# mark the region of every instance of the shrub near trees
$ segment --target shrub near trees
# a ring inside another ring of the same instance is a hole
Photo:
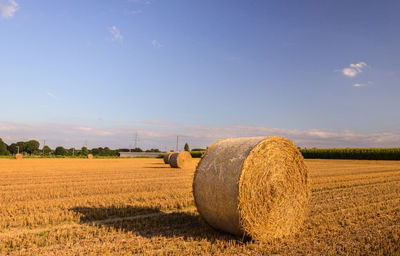
[[[100,147],[98,148],[94,148],[90,150],[89,149],[89,153],[93,154],[93,156],[110,156],[114,157],[118,156],[118,150],[111,150],[110,148],[106,147],[104,148]]]

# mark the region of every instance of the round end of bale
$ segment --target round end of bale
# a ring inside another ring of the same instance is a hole
[[[230,139],[232,138],[222,138],[224,139],[220,139],[211,144],[207,147],[207,151],[217,144],[225,140]]]
[[[169,164],[170,162],[170,160],[171,156],[175,153],[173,152],[169,152],[171,153],[166,153],[163,158],[165,164]]]
[[[186,169],[192,167],[192,157],[189,151],[183,151],[178,153],[173,153],[169,159],[170,165],[173,168],[181,168]]]
[[[16,160],[19,160],[23,158],[23,155],[21,154],[16,154],[15,157]]]
[[[208,150],[198,165],[194,179],[193,190],[196,206],[203,219],[214,228],[237,235],[247,235],[256,240],[266,241],[276,238],[280,238],[294,234],[302,223],[305,217],[310,197],[310,190],[308,182],[308,170],[301,154],[295,145],[290,140],[280,137],[255,137],[251,138],[243,138],[227,139],[216,144]]]
[[[89,159],[93,159],[93,155],[92,154],[88,154],[87,157]]]

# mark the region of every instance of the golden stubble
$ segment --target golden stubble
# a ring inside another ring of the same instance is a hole
[[[194,206],[192,188],[194,168],[184,169],[172,169],[160,159],[24,159],[20,160],[0,159],[0,254],[7,255],[200,255],[398,255],[400,248],[400,162],[394,161],[305,160],[309,170],[310,187],[312,192],[307,217],[295,236],[262,244],[252,241],[244,241],[239,237],[216,231],[202,221]]]

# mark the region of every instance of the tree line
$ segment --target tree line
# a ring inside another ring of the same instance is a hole
[[[38,155],[47,156],[55,155],[58,156],[87,156],[88,154],[92,154],[95,156],[118,156],[118,152],[128,152],[132,150],[128,149],[117,149],[113,150],[108,147],[101,147],[89,149],[85,146],[80,149],[70,148],[66,148],[59,146],[54,149],[52,149],[45,144],[41,150],[39,141],[35,140],[31,140],[24,142],[23,141],[14,143],[7,145],[0,137],[0,155],[14,155],[18,153],[29,155],[33,155],[40,156]],[[155,148],[156,149],[145,150],[145,151],[140,148],[136,148],[132,151],[137,152],[160,152],[160,150]]]

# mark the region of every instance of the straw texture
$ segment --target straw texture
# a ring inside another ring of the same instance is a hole
[[[237,235],[247,235],[257,240],[268,240],[293,234],[301,224],[304,219],[310,196],[308,180],[308,171],[303,158],[297,148],[291,141],[281,137],[255,137],[251,138],[238,138],[222,140],[210,147],[198,165],[194,176],[193,189],[195,203],[200,214],[212,227]]]
[[[191,156],[190,152],[186,151],[184,151],[177,153],[173,153],[169,160],[171,168],[181,168],[185,169],[190,168],[193,166],[192,156]]]

